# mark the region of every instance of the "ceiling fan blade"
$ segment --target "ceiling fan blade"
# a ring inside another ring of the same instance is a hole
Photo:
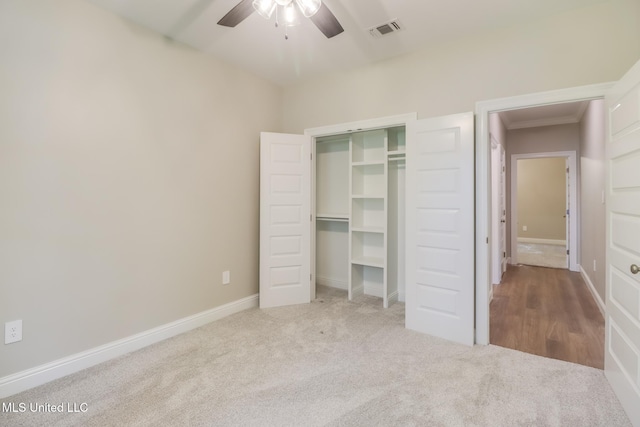
[[[252,0],[242,0],[223,17],[216,24],[229,27],[234,27],[244,20],[254,12],[254,9],[252,4]]]
[[[310,17],[311,20],[318,28],[327,38],[331,38],[345,31],[333,13],[329,9],[323,1],[321,6],[317,13]]]

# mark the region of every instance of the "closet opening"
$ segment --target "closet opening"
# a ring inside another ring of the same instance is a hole
[[[312,186],[313,215],[312,232],[312,277],[315,277],[314,288],[316,284],[346,290],[349,300],[363,294],[380,298],[385,308],[398,301],[404,301],[405,285],[404,252],[405,217],[404,202],[406,133],[404,125],[379,129],[367,130],[317,137],[314,143]]]

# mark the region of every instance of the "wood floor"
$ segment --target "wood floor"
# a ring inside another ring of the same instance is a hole
[[[591,294],[579,273],[561,269],[525,266],[510,266],[503,277],[502,284],[494,286],[494,295],[490,307],[490,340],[492,344],[546,357],[563,360],[602,369],[604,365],[604,320]]]

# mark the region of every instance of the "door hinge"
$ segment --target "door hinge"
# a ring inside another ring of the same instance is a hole
[[[505,172],[505,166],[502,167],[502,172]]]
[[[566,211],[566,212],[567,217],[570,213],[570,211],[568,208]]]
[[[310,281],[312,281],[312,274],[310,274]]]
[[[506,252],[503,252],[503,258],[506,258]]]
[[[488,236],[486,239],[486,242],[488,245],[489,241]]]
[[[567,256],[568,255],[570,254],[570,250],[568,248],[566,251]]]
[[[312,214],[310,214],[310,222],[312,222],[313,221],[312,216]]]
[[[569,167],[567,167],[566,170],[567,173],[569,173]]]
[[[314,159],[313,158],[313,153],[310,153],[310,160]]]

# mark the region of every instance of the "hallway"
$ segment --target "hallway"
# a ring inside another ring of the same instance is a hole
[[[604,367],[604,320],[590,292],[579,273],[572,272],[562,269],[510,265],[503,278],[502,284],[494,286],[494,296],[490,306],[490,340],[492,344],[546,357],[577,363],[601,369]]]

